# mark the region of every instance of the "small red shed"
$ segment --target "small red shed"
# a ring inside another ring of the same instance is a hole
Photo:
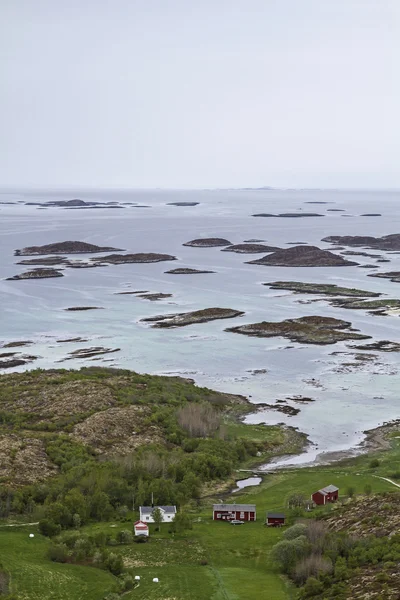
[[[338,499],[338,494],[339,488],[333,485],[330,485],[317,491],[312,494],[311,498],[314,504],[319,505],[324,505],[328,503],[335,503]]]
[[[137,536],[143,535],[144,536],[149,536],[149,530],[148,525],[144,522],[140,520],[139,520],[134,523],[134,535]]]
[[[285,525],[285,516],[283,513],[273,512],[268,512],[266,516],[266,525],[268,526],[279,527]]]
[[[233,520],[250,521],[256,521],[256,505],[252,504],[213,504],[213,520],[224,520],[229,521]]]

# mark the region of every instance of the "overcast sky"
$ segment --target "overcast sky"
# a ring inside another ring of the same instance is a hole
[[[0,0],[0,185],[39,186],[176,187],[180,188],[261,186],[294,187],[400,187],[400,0]]]

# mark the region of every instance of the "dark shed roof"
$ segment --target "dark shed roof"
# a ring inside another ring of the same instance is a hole
[[[286,516],[282,513],[272,512],[268,512],[267,514],[267,518],[273,518],[284,519],[285,517]]]

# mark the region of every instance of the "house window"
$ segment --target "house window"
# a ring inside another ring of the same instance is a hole
[[[244,513],[245,512],[240,512],[240,519],[244,519],[244,515],[245,517]]]
[[[221,514],[219,513],[217,513],[217,519],[220,519],[221,518]]]

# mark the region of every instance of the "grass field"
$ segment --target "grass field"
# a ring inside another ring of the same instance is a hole
[[[113,551],[122,553],[128,570],[133,575],[141,575],[140,586],[122,596],[126,600],[257,600],[264,598],[271,600],[287,600],[294,597],[294,590],[274,568],[269,558],[271,548],[281,538],[282,530],[266,528],[263,524],[266,510],[285,510],[287,498],[295,491],[309,496],[313,491],[331,483],[338,486],[343,496],[350,487],[357,493],[364,493],[365,486],[371,486],[373,493],[396,490],[392,484],[379,478],[400,470],[400,441],[397,436],[392,436],[392,450],[376,455],[381,462],[375,469],[370,466],[371,456],[364,456],[327,467],[297,469],[266,476],[260,486],[251,488],[233,496],[236,502],[257,503],[257,522],[235,527],[225,522],[212,522],[211,500],[205,502],[203,507],[193,512],[193,530],[173,537],[168,532],[168,525],[162,525],[160,533],[153,533],[148,544],[131,544],[113,547]],[[36,527],[11,528],[2,526],[0,530],[0,554],[3,565],[10,573],[12,590],[23,600],[102,600],[116,586],[116,579],[109,573],[92,567],[52,563],[47,558],[48,541],[36,532]],[[128,523],[103,523],[85,527],[86,531],[104,530],[112,532],[130,527]],[[35,539],[30,539],[28,533],[35,531]],[[159,584],[152,583],[153,577],[159,577]],[[332,506],[325,510],[335,510]]]

